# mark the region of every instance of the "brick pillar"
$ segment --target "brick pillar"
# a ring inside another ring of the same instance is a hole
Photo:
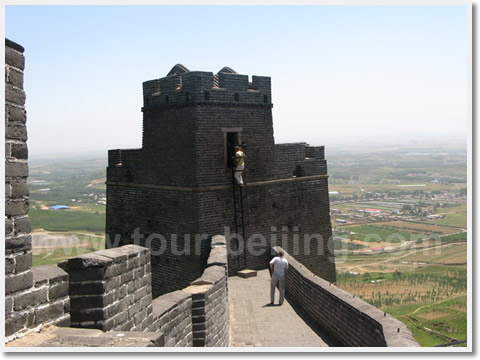
[[[27,182],[28,172],[28,163],[25,99],[25,93],[23,89],[24,48],[6,38],[5,45],[5,114],[6,118],[5,145],[5,341],[7,342],[25,335],[33,331],[39,331],[44,325],[70,326],[68,288],[68,275],[62,270],[54,266],[46,265],[32,268],[32,255],[31,226],[28,216],[29,202],[29,191]]]
[[[122,331],[144,331],[153,324],[152,305],[150,253],[148,249],[134,245],[128,245],[123,247],[99,251],[71,258],[59,264],[69,275],[69,291],[71,307],[70,311],[72,327],[99,329],[105,331],[115,330]]]
[[[29,191],[27,183],[28,171],[27,133],[26,128],[25,93],[23,89],[24,66],[25,62],[23,53],[24,48],[6,38],[5,43],[5,178],[5,322],[6,338],[19,331],[33,326],[34,318],[33,312],[14,312],[15,299],[33,287],[31,240],[31,228],[28,216],[29,202]]]

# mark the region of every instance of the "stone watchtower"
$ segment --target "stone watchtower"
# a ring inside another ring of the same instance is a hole
[[[134,242],[152,248],[152,283],[154,296],[184,287],[201,274],[205,265],[209,237],[215,234],[241,233],[246,239],[246,251],[240,251],[244,244],[235,238],[229,239],[229,272],[233,274],[242,268],[259,269],[267,268],[271,245],[280,245],[313,272],[329,281],[335,281],[335,269],[329,210],[327,171],[323,147],[311,147],[305,143],[275,144],[273,134],[271,84],[269,77],[253,76],[250,83],[248,75],[241,75],[226,66],[218,73],[191,71],[181,65],[175,65],[166,77],[145,82],[143,86],[143,143],[141,149],[109,150],[107,176],[107,246],[117,246]],[[247,155],[245,177],[246,185],[242,190],[233,185],[231,163],[232,149],[235,144],[245,144],[244,150]]]

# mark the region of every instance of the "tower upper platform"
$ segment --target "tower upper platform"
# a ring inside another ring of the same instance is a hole
[[[252,80],[249,82],[249,76],[236,73],[233,69],[226,67],[222,68],[217,74],[210,72],[196,71],[192,71],[180,64],[176,64],[165,77],[158,79],[143,82],[144,108],[160,107],[176,105],[183,105],[191,103],[223,103],[234,104],[234,103],[271,105],[271,78],[263,76],[252,76]]]

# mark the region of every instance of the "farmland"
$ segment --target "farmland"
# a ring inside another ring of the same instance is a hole
[[[383,222],[377,225],[381,227],[391,228],[406,231],[417,233],[432,234],[446,235],[456,233],[458,232],[458,229],[451,227],[443,227],[439,225],[427,223],[420,223],[401,221],[394,221],[390,222]]]
[[[32,224],[33,234],[33,265],[54,264],[69,257],[98,250],[104,248],[105,214],[105,159],[98,157],[81,157],[73,158],[30,159],[30,175],[29,179],[30,193],[30,207],[29,216]],[[52,210],[53,205],[65,205],[69,207],[65,210]]]
[[[83,210],[40,210],[33,208],[35,209],[30,210],[30,214],[32,225],[34,229],[42,229],[50,231],[67,231],[82,230],[97,233],[104,233],[105,223],[104,214],[97,213],[93,213]]]
[[[405,149],[363,150],[354,153],[345,149],[329,157],[330,189],[332,226],[334,230],[337,276],[337,285],[401,320],[408,326],[417,341],[423,346],[434,346],[467,339],[467,223],[466,154],[459,148],[452,148],[448,151],[430,148],[411,151]]]
[[[32,234],[33,250],[33,265],[36,266],[50,264],[55,264],[67,258],[99,250],[105,248],[105,239],[103,235],[97,235],[89,233],[67,232],[55,232],[37,231]]]
[[[441,245],[437,248],[409,250],[393,254],[377,254],[369,256],[345,256],[337,259],[337,285],[401,320],[409,327],[418,342],[423,346],[433,346],[447,343],[453,340],[466,340],[467,309],[466,304],[467,295],[466,243],[455,244]]]
[[[365,225],[361,226],[346,227],[342,229],[348,229],[351,233],[350,238],[352,239],[359,240],[365,242],[373,242],[396,243],[404,241],[409,241],[413,238],[417,238],[415,235],[419,233],[415,232],[409,232],[393,229],[383,226],[378,226]]]
[[[372,148],[329,147],[326,156],[328,161],[332,224],[336,257],[337,285],[398,318],[405,323],[422,346],[433,346],[447,343],[453,340],[466,340],[467,333],[467,289],[467,256],[468,252],[467,215],[466,151],[463,146],[443,144],[437,148],[429,146]],[[104,248],[105,206],[105,158],[92,158],[32,160],[30,182],[30,216],[35,237],[46,233],[50,242],[34,242],[34,265],[53,264],[71,256]],[[68,205],[68,210],[52,210],[52,205]],[[55,243],[50,239],[62,239]]]

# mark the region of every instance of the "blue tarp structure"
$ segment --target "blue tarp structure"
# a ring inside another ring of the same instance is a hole
[[[70,207],[65,205],[54,205],[56,206],[51,206],[51,209],[58,210],[70,209]]]

